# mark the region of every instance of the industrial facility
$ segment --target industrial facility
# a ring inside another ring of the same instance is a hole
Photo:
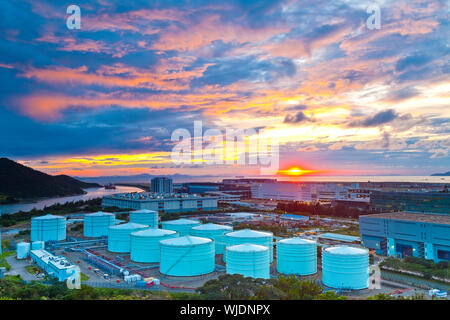
[[[144,209],[153,210],[162,213],[173,213],[199,211],[206,211],[217,210],[217,205],[218,197],[214,196],[202,196],[194,194],[161,193],[160,193],[144,192],[140,193],[124,193],[111,195],[103,197],[102,204],[103,207],[116,207],[125,209],[138,210]]]
[[[432,260],[436,262],[443,261],[450,261],[450,215],[426,214],[399,212],[385,213],[360,216],[360,232],[362,236],[362,244],[366,247],[370,249],[376,250],[377,254],[389,256],[397,256],[401,257],[410,256],[418,257]]]
[[[232,213],[225,215],[204,215],[205,220],[217,222],[202,224],[200,220],[184,218],[162,221],[160,230],[158,210],[141,209],[129,212],[129,221],[119,224],[114,214],[99,212],[84,215],[82,238],[65,237],[65,218],[50,215],[35,218],[33,235],[39,235],[36,239],[48,239],[29,242],[21,242],[17,244],[17,260],[30,259],[49,275],[62,281],[71,275],[78,266],[69,261],[75,261],[79,264],[87,263],[90,269],[100,270],[101,278],[115,277],[116,281],[123,281],[127,283],[157,283],[163,285],[167,282],[185,283],[195,282],[197,287],[209,279],[213,279],[223,273],[238,274],[248,277],[268,279],[282,275],[292,275],[311,278],[330,288],[356,290],[367,288],[368,278],[368,250],[355,247],[325,245],[322,250],[322,262],[318,261],[318,245],[315,241],[297,237],[291,238],[276,238],[276,244],[272,233],[249,229],[233,230],[234,221],[245,219],[264,219],[261,214],[243,213]],[[355,238],[343,238],[342,242],[357,246]],[[308,219],[299,219],[307,224]]]

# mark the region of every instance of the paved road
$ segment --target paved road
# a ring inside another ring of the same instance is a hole
[[[21,278],[26,281],[37,280],[35,276],[30,274],[25,268],[25,267],[31,265],[26,261],[28,260],[17,260],[15,256],[10,256],[6,258],[6,260],[12,268],[7,272],[6,271],[5,275],[20,275]]]

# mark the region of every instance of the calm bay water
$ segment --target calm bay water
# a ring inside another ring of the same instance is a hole
[[[88,200],[101,197],[105,195],[124,192],[141,192],[144,190],[137,188],[133,187],[117,186],[116,189],[92,188],[84,189],[87,193],[82,195],[62,197],[51,198],[47,198],[39,200],[35,202],[25,203],[21,203],[6,205],[0,205],[0,214],[7,213],[14,213],[20,211],[24,211],[24,212],[32,210],[34,208],[39,210],[57,203],[64,204],[62,203],[83,200]]]
[[[197,177],[199,178],[192,177],[188,180],[183,179],[175,180],[175,182],[180,183],[193,181],[198,182],[220,182],[224,179],[235,179],[244,178],[248,179],[253,178],[264,178],[277,179],[278,181],[309,182],[369,182],[367,181],[376,182],[399,182],[422,183],[437,183],[450,184],[450,176],[313,176],[309,176],[304,176],[299,177],[281,176],[246,176],[237,178],[233,176],[221,177]]]

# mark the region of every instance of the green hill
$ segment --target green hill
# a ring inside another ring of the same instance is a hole
[[[95,183],[86,183],[75,179],[66,175],[62,175],[52,176],[25,166],[6,158],[0,158],[0,203],[10,203],[17,202],[17,199],[28,199],[46,197],[55,197],[62,196],[79,195],[84,193],[83,188],[98,187],[102,187]]]

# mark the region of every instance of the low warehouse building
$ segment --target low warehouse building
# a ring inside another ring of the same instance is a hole
[[[202,196],[194,194],[180,194],[170,193],[166,194],[162,193],[142,192],[144,193],[128,193],[116,194],[103,197],[102,204],[103,207],[116,207],[126,209],[140,210],[143,209],[153,210],[162,213],[176,213],[183,212],[206,211],[217,210],[217,205],[218,197],[212,196]]]
[[[72,275],[79,271],[78,267],[70,263],[65,257],[59,256],[55,256],[48,252],[44,250],[31,250],[30,255],[31,259],[43,270],[51,277],[58,279],[58,281],[64,281]]]

